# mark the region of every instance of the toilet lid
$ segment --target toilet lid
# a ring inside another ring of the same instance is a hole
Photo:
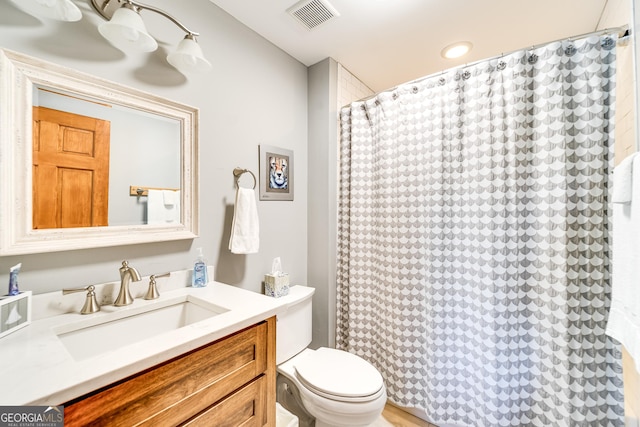
[[[383,380],[381,375],[375,367],[360,357],[344,351],[321,347],[295,365],[297,375],[305,384],[325,394],[333,396],[350,398],[370,396],[378,392],[383,386]]]

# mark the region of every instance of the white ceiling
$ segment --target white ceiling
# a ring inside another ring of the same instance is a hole
[[[443,70],[533,45],[590,32],[595,30],[607,0],[327,0],[341,15],[309,30],[286,12],[298,0],[210,0],[215,4],[305,65],[310,66],[328,57],[335,59],[364,83],[376,92]],[[439,55],[444,46],[460,40],[471,41],[475,47],[464,59],[446,60]]]

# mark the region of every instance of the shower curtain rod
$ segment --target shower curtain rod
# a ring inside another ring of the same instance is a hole
[[[576,40],[591,36],[597,36],[605,34],[609,34],[618,33],[619,37],[625,35],[627,31],[630,31],[628,25],[624,25],[619,27],[612,27],[605,29],[579,35],[575,36],[567,37],[547,42],[542,43],[528,47],[514,50],[487,58],[468,63],[458,66],[453,67],[440,71],[400,84],[389,89],[383,90],[367,97],[361,99],[355,102],[363,102],[374,98],[382,93],[393,92],[402,86],[414,84],[456,69],[463,69],[477,64],[506,56],[516,52],[529,49],[531,50],[561,41],[567,41]]]

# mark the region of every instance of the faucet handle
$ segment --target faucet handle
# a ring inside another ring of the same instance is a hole
[[[165,277],[170,276],[170,272],[169,272],[158,275],[152,275],[150,276],[149,287],[144,299],[147,300],[157,299],[160,295],[157,289],[156,278]]]
[[[81,288],[63,289],[62,291],[63,295],[80,292],[87,291],[86,299],[83,307],[80,312],[82,314],[89,314],[94,313],[100,311],[100,307],[97,301],[95,290],[95,286],[89,284],[89,286]]]

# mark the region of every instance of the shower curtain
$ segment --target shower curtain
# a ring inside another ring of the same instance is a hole
[[[624,426],[620,348],[604,334],[610,300],[609,176],[612,166],[616,35],[593,35],[516,52],[402,86],[341,109],[340,185],[338,214],[337,347],[365,357],[382,372],[391,402],[424,410],[435,424],[454,424],[473,427],[518,426]]]

